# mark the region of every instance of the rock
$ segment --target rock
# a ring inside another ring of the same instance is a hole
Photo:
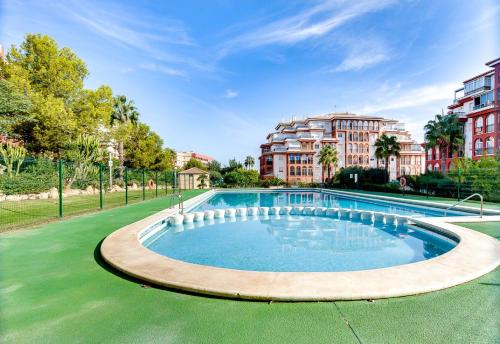
[[[48,199],[49,197],[49,192],[45,192],[38,194],[38,199]]]
[[[136,183],[132,183],[131,188],[130,186],[131,190],[137,190],[138,189],[138,185]]]
[[[30,200],[34,200],[39,199],[38,194],[28,194],[28,199]]]
[[[18,195],[7,195],[5,200],[7,201],[18,202],[20,200],[20,196]]]
[[[0,194],[0,202],[2,202],[6,200],[6,195]]]
[[[93,194],[94,192],[94,187],[91,185],[89,185],[85,190],[87,194]]]
[[[54,188],[51,188],[48,194],[48,198],[55,199],[57,199],[59,197],[59,193],[57,189],[58,188],[52,187]]]

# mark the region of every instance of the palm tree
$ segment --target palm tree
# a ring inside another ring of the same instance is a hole
[[[245,160],[244,164],[247,169],[253,168],[254,164],[255,166],[255,161],[253,157],[251,156],[247,156],[245,159]]]
[[[429,121],[424,127],[425,133],[426,148],[429,149],[436,146],[439,146],[441,159],[441,169],[443,173],[446,171],[446,161],[447,153],[452,155],[458,148],[459,146],[464,144],[463,130],[462,125],[459,121],[459,117],[455,114],[441,115],[436,115],[434,120]]]
[[[198,177],[199,187],[200,189],[204,189],[207,185],[206,182],[208,178],[208,174],[202,174]]]
[[[375,151],[375,155],[377,159],[383,159],[385,163],[386,178],[389,178],[389,157],[394,156],[399,157],[401,148],[400,144],[397,140],[396,136],[387,136],[386,134],[382,134],[382,135],[375,143],[376,150]]]
[[[127,100],[126,96],[122,95],[119,95],[114,98],[113,111],[111,117],[111,126],[126,127],[128,124],[137,125],[139,117],[139,113],[136,108],[133,100]],[[125,158],[124,155],[124,139],[123,135],[119,135],[118,149],[120,168],[119,172],[120,174],[120,179],[123,175],[124,165]]]
[[[322,168],[327,169],[327,173],[328,179],[329,181],[331,178],[331,170],[332,164],[335,168],[336,167],[338,162],[337,150],[330,145],[326,145],[321,148],[321,149],[319,153],[319,163],[324,167]]]

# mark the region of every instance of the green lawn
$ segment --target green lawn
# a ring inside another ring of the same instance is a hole
[[[38,224],[55,220],[59,218],[59,206],[58,199],[47,199],[43,200],[29,200],[17,202],[0,202],[0,232],[14,228]],[[65,197],[63,200],[63,210],[64,216],[70,216],[99,210],[100,204],[99,194],[93,195],[84,195]],[[103,195],[103,208],[109,208],[125,205],[125,192],[105,192]],[[144,199],[142,190],[128,190],[128,204],[140,202]],[[144,195],[147,200],[156,198],[156,190],[150,190],[146,189]],[[165,197],[173,194],[173,190],[169,189],[167,194],[165,189],[158,189],[158,197]]]
[[[348,189],[338,189],[338,191],[344,191],[375,195],[386,196],[405,199],[418,200],[426,201],[443,203],[448,204],[454,204],[458,201],[455,199],[440,197],[418,195],[390,193],[360,190]],[[480,208],[480,201],[476,198],[462,203],[463,205],[476,208]],[[488,202],[484,202],[484,207],[495,210],[500,210],[500,203]]]
[[[142,288],[140,282],[116,272],[103,263],[99,254],[99,244],[105,236],[124,225],[142,218],[165,208],[166,199],[158,199],[51,223],[36,229],[8,232],[0,235],[0,293],[1,297],[0,342],[7,343],[72,343],[76,342],[137,343],[157,342],[166,343],[447,343],[487,343],[500,342],[500,269],[472,282],[446,290],[418,296],[366,302],[274,303],[237,301],[193,295],[157,288]],[[472,227],[498,237],[500,223]],[[186,197],[200,193],[192,190]]]

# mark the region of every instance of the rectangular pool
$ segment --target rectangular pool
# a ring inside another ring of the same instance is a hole
[[[445,216],[443,209],[418,206],[404,203],[404,201],[398,202],[392,202],[375,199],[370,199],[368,194],[364,199],[353,198],[328,192],[312,191],[263,191],[227,192],[218,192],[208,199],[188,210],[191,212],[227,208],[248,207],[299,206],[323,207],[332,208],[336,207],[341,208],[363,210],[367,210],[409,216],[413,215],[431,217],[440,217]],[[463,212],[448,211],[447,216],[456,216],[471,215]]]

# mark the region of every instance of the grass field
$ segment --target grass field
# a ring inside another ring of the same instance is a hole
[[[46,199],[44,200],[30,200],[15,202],[0,202],[0,232],[14,228],[16,228],[39,224],[59,219],[59,206],[58,199]],[[100,210],[100,197],[98,193],[93,195],[82,195],[66,197],[63,200],[63,213],[65,217]],[[125,205],[125,192],[105,192],[103,195],[103,208],[109,208]],[[143,194],[142,190],[128,190],[128,203],[131,204],[143,201]],[[148,200],[156,198],[156,190],[145,189],[145,199]],[[172,195],[174,191],[170,188],[167,195],[166,189],[158,189],[158,197],[164,197]]]
[[[123,275],[104,264],[99,254],[99,244],[108,234],[121,227],[165,208],[165,199],[156,199],[124,207],[116,208],[52,223],[30,230],[11,231],[0,235],[0,294],[1,298],[0,327],[0,342],[7,343],[93,343],[97,342],[120,343],[324,343],[487,343],[500,342],[500,269],[469,283],[438,292],[410,297],[374,301],[299,303],[275,303],[236,301],[181,293],[161,288],[144,288],[139,281]],[[500,237],[500,223],[481,224],[466,224],[496,237]],[[185,198],[197,195],[200,191],[185,192]]]

